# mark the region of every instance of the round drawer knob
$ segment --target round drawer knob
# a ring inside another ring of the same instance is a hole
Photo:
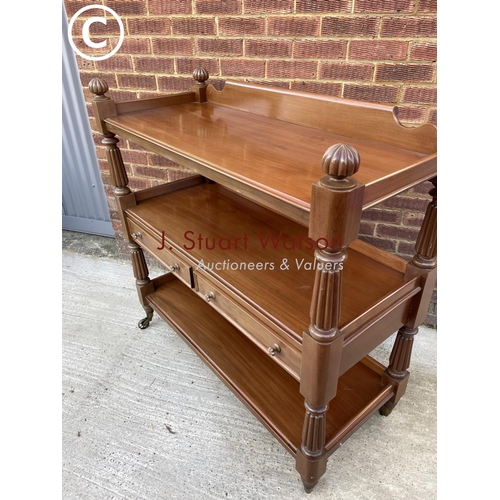
[[[278,344],[274,344],[274,345],[268,348],[268,353],[272,356],[276,356],[274,355],[281,352],[281,348]]]
[[[208,302],[215,299],[215,295],[213,291],[210,292],[204,296],[205,300]]]
[[[171,266],[170,267],[170,271],[173,272],[178,271],[180,270],[180,266],[176,263]]]
[[[142,239],[142,234],[139,232],[134,232],[131,234],[134,239]]]

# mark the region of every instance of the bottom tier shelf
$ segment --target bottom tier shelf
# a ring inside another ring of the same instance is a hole
[[[294,456],[300,443],[305,412],[303,397],[300,393],[299,383],[282,369],[273,359],[262,351],[181,282],[174,278],[159,285],[154,292],[147,296],[147,300],[156,312],[176,330],[182,337],[283,445]],[[367,357],[346,372],[339,380],[337,396],[331,401],[327,416],[326,449],[331,453],[353,432],[393,395],[393,387],[382,385],[381,375],[384,367],[371,358]]]

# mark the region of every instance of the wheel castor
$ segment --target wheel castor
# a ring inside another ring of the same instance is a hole
[[[153,315],[153,313],[147,313],[147,316],[139,321],[138,326],[141,329],[146,329],[149,325],[152,319]]]
[[[393,403],[387,402],[389,403],[384,404],[379,410],[380,415],[385,416],[389,416],[393,410],[395,406],[395,404]]]

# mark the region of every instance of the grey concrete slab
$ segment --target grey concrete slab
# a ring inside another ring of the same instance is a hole
[[[415,343],[409,386],[406,395],[389,418],[374,414],[329,460],[327,472],[311,495],[304,493],[292,458],[231,392],[169,327],[157,315],[148,330],[137,329],[137,322],[144,314],[138,302],[130,264],[96,253],[99,257],[84,255],[65,249],[63,255],[63,499],[126,500],[266,499],[318,499],[354,500],[367,499],[429,500],[436,498],[436,330],[422,327]],[[374,357],[386,362],[392,343],[392,337],[375,351]]]

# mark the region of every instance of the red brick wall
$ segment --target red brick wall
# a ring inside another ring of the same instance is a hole
[[[102,77],[110,87],[109,95],[117,101],[186,90],[193,84],[191,73],[201,63],[211,74],[210,82],[220,89],[225,79],[245,80],[343,97],[398,105],[400,120],[406,124],[437,123],[436,64],[437,0],[116,0],[64,0],[69,18],[84,5],[101,4],[112,8],[123,20],[126,39],[117,54],[106,60],[92,62],[77,56],[83,86],[94,76]],[[426,183],[365,212],[361,228],[362,239],[409,259],[413,252],[413,246],[428,198]],[[188,175],[185,169],[126,140],[120,143],[127,166],[131,189],[145,188]],[[110,186],[104,150],[96,133],[96,148],[120,251],[126,252],[122,232]],[[96,41],[111,34],[110,43],[116,43],[119,25],[110,18],[106,26],[95,23],[91,25],[91,37]],[[73,29],[75,44],[86,54],[91,54],[78,35],[85,19],[80,16]],[[429,312],[428,323],[435,324],[435,302]],[[86,11],[85,16],[102,15],[102,11]],[[95,131],[94,119],[89,105],[90,122]],[[84,91],[88,103],[91,98],[89,92]]]

